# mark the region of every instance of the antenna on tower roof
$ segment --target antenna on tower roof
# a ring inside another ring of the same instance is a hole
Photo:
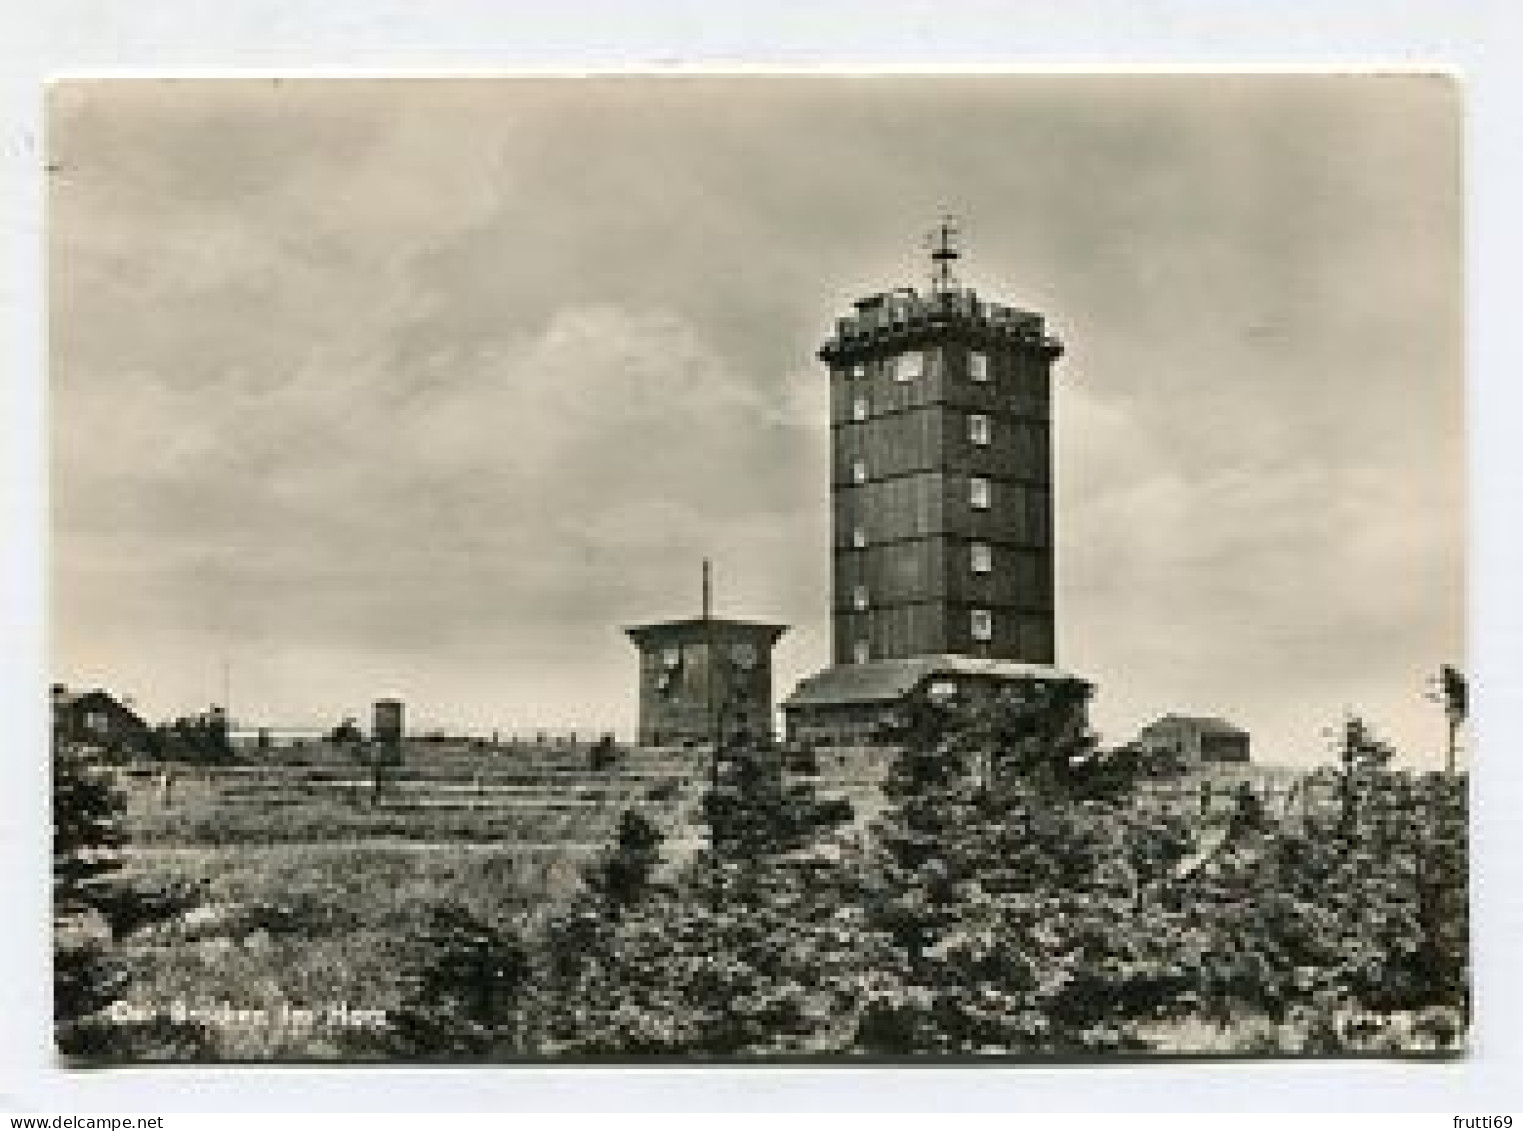
[[[926,242],[933,263],[932,290],[934,294],[947,293],[956,289],[956,281],[950,265],[961,256],[960,240],[961,232],[957,218],[950,213],[944,213],[936,229],[927,235]]]

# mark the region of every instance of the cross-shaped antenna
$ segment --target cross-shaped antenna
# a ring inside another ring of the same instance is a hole
[[[925,239],[933,264],[932,287],[933,293],[945,293],[955,289],[955,281],[950,265],[961,256],[960,243],[961,234],[958,222],[952,214],[945,213],[936,229],[927,235]]]

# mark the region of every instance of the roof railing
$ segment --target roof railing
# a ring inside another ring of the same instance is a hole
[[[1048,348],[1061,348],[1060,339],[1045,332],[1044,319],[1040,314],[981,299],[969,288],[922,294],[907,286],[858,300],[855,313],[835,319],[835,342],[843,344],[911,328],[923,322],[943,322],[948,319],[964,319]]]

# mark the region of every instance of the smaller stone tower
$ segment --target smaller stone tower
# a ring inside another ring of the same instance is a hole
[[[763,740],[773,737],[772,652],[787,626],[713,617],[711,608],[708,562],[704,563],[704,611],[702,616],[625,629],[639,652],[639,711],[638,740],[641,745],[707,745],[716,741],[743,738]]]

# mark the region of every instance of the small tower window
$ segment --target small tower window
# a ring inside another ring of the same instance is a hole
[[[989,573],[993,570],[992,552],[991,548],[987,543],[976,542],[971,544],[970,552],[971,568],[974,573]]]
[[[853,646],[853,659],[855,664],[865,664],[869,662],[871,653],[868,641],[864,640],[857,640]]]
[[[989,360],[987,354],[980,352],[972,352],[969,356],[969,366],[970,380],[982,383],[989,381]]]
[[[865,483],[867,479],[867,469],[865,460],[861,459],[854,459],[851,464],[851,478],[853,483],[860,484]]]
[[[856,527],[852,529],[851,538],[851,544],[854,549],[865,549],[867,546],[867,536],[864,529],[860,527]]]
[[[858,422],[865,421],[868,416],[868,399],[864,396],[857,396],[853,398],[851,413],[852,420]]]
[[[858,585],[853,588],[853,608],[858,611],[864,611],[868,609],[869,605],[869,592],[866,586]]]
[[[972,609],[970,613],[970,624],[971,634],[974,640],[986,642],[992,640],[993,632],[992,614],[989,610],[979,609]]]
[[[987,446],[990,442],[990,418],[983,414],[972,414],[968,417],[969,435],[970,440],[974,445]]]
[[[925,358],[922,351],[909,351],[897,357],[894,368],[895,379],[900,382],[906,382],[923,376],[925,368]]]
[[[858,362],[851,365],[847,371],[847,377],[854,379],[862,379],[866,377],[867,371],[865,363]]]
[[[976,510],[988,510],[991,506],[991,484],[987,478],[977,477],[972,477],[969,482],[970,486],[970,506]]]

